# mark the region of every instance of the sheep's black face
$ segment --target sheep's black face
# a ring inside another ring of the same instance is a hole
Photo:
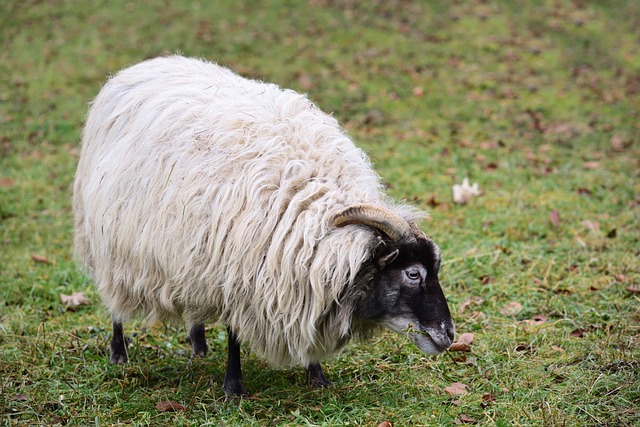
[[[382,253],[374,260],[379,269],[372,283],[371,294],[365,297],[355,314],[359,317],[373,320],[398,333],[407,333],[413,343],[426,353],[431,354],[440,353],[450,346],[454,337],[454,328],[447,302],[439,283],[438,278],[440,263],[440,253],[436,244],[427,239],[420,239],[415,243],[398,245],[388,244],[383,246]]]

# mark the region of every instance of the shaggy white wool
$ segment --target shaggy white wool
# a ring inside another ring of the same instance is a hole
[[[332,216],[344,206],[365,202],[383,205],[414,221],[417,213],[408,207],[390,204],[381,191],[380,181],[363,152],[354,146],[333,118],[322,112],[303,95],[273,85],[245,79],[224,68],[204,61],[175,56],[150,60],[125,69],[108,81],[92,104],[83,134],[82,150],[74,186],[75,257],[89,269],[107,308],[115,320],[125,321],[140,315],[150,320],[183,318],[188,324],[211,320],[229,325],[256,353],[274,365],[309,365],[338,350],[354,334],[366,334],[367,325],[352,325],[350,313],[341,313],[340,299],[371,252],[375,237],[372,231],[364,226],[331,227]]]

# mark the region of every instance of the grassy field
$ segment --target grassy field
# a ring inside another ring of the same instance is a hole
[[[248,1],[73,1],[0,0],[0,425],[148,426],[257,425],[377,425],[387,419],[397,427],[420,425],[570,426],[579,425],[631,426],[640,424],[640,29],[640,4],[636,1],[373,1],[329,0],[252,2]],[[410,201],[431,212],[433,219],[422,226],[442,246],[444,262],[440,277],[459,332],[475,334],[470,353],[453,352],[426,358],[403,337],[384,333],[368,344],[354,343],[325,366],[334,386],[323,391],[307,388],[302,370],[274,370],[247,352],[243,357],[248,400],[226,401],[221,390],[226,357],[224,329],[211,325],[206,336],[212,351],[205,359],[191,359],[183,325],[129,326],[131,362],[124,366],[108,366],[109,320],[92,285],[72,261],[71,187],[79,151],[79,138],[87,106],[109,74],[144,59],[174,52],[206,58],[228,66],[242,74],[305,92],[324,110],[333,113],[373,161],[393,197]],[[466,177],[479,184],[483,194],[464,205],[453,204],[451,186]],[[68,311],[60,301],[60,295],[83,291],[92,304]],[[167,413],[155,407],[159,401],[179,402],[185,410]],[[462,395],[446,392],[453,383],[464,383]]]

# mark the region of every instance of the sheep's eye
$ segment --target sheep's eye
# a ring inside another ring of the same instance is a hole
[[[409,270],[406,272],[406,276],[412,281],[416,281],[422,279],[418,270],[415,270],[411,269],[413,270]]]

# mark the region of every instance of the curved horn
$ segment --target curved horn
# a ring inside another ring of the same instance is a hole
[[[417,223],[413,222],[409,224],[412,232],[416,238],[416,239],[421,240],[428,240],[428,239],[425,233],[418,227]]]
[[[346,207],[337,213],[334,219],[334,226],[339,227],[351,224],[361,224],[370,226],[381,231],[389,237],[393,242],[399,242],[404,239],[415,239],[410,225],[399,215],[385,208],[370,204],[357,204]]]

